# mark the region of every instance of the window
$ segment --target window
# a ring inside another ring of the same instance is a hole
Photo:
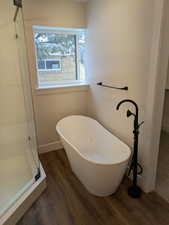
[[[61,70],[61,64],[60,60],[50,59],[40,59],[42,60],[38,60],[38,64],[37,68],[38,66],[38,71],[52,71],[50,70],[55,71]]]
[[[36,53],[37,76],[38,80],[38,87],[53,86],[58,85],[56,84],[75,83],[85,81],[85,51],[86,47],[85,34],[85,30],[79,29],[52,28],[33,26],[35,47]]]

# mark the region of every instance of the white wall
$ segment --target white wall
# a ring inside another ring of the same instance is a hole
[[[40,152],[60,147],[59,138],[57,134],[55,128],[57,121],[64,117],[68,115],[77,114],[87,114],[87,87],[79,88],[73,88],[65,89],[57,91],[45,90],[41,90],[40,93],[36,89],[36,72],[35,57],[33,40],[32,31],[32,25],[37,25],[59,27],[86,28],[85,5],[86,4],[82,3],[76,2],[72,0],[35,0],[24,1],[24,15],[27,41],[29,60],[31,79],[35,114],[39,148]]]
[[[115,109],[118,102],[123,99],[128,98],[135,100],[139,106],[139,121],[146,120],[145,114],[146,110],[146,99],[148,92],[149,73],[150,60],[153,37],[154,22],[155,0],[121,0],[115,1],[109,0],[105,1],[99,0],[93,0],[89,2],[88,9],[88,39],[89,43],[88,50],[88,74],[91,85],[89,96],[88,111],[91,116],[98,119],[103,125],[129,145],[132,146],[133,142],[133,136],[132,132],[133,126],[133,118],[130,119],[126,118],[126,110],[130,108],[129,104],[123,105],[119,112]],[[140,140],[140,153],[139,155],[140,161],[144,168],[144,172],[143,176],[146,176],[148,166],[146,158],[147,156],[145,144],[146,144],[146,130],[144,125],[141,129]],[[118,87],[129,86],[129,91],[128,92],[106,89],[95,86],[100,81]],[[145,121],[147,125],[150,121]]]
[[[28,0],[24,0],[23,4],[24,6],[24,15],[26,22],[27,23],[31,23],[34,25],[54,26],[55,27],[80,27],[78,28],[86,27],[85,8],[85,3],[80,3],[73,0],[47,0],[49,1],[43,0],[35,0],[37,1],[32,0],[26,1]]]

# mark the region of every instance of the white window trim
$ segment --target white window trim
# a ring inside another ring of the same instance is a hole
[[[58,84],[55,86],[50,86],[38,87],[33,91],[33,95],[35,96],[44,95],[51,95],[59,93],[80,92],[88,92],[90,86],[89,83],[85,82],[79,82],[77,83],[72,83]]]
[[[76,67],[77,65],[76,74],[76,80],[72,80],[56,81],[56,84],[54,85],[44,85],[39,86],[39,77],[37,73],[36,75],[37,77],[36,90],[39,90],[51,88],[59,88],[63,86],[65,89],[66,85],[67,87],[71,86],[72,88],[73,84],[75,87],[78,86],[86,86],[86,83],[88,86],[88,84],[85,79],[84,81],[80,80],[80,66],[79,62],[80,60],[79,45],[78,36],[80,32],[85,31],[85,29],[71,28],[60,28],[41,26],[33,26],[33,35],[34,45],[36,60],[36,74],[38,71],[37,58],[37,54],[35,42],[34,37],[36,32],[54,33],[59,34],[69,34],[76,35]],[[47,71],[49,71],[48,69]]]

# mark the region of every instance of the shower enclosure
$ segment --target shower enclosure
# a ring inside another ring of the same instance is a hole
[[[7,0],[0,3],[0,14],[3,19],[0,23],[0,35],[1,39],[0,48],[0,72],[1,76],[0,85],[0,225],[1,223],[1,219],[21,197],[41,176],[40,169],[40,163],[37,152],[36,138],[33,114],[33,110],[29,77],[29,71],[27,61],[27,55],[25,43],[25,38],[23,18],[21,5],[12,5],[11,1]]]

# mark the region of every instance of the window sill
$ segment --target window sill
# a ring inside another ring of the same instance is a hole
[[[60,84],[53,86],[47,86],[36,88],[33,93],[35,95],[47,95],[61,93],[71,92],[88,91],[89,85],[90,84],[86,82],[82,82],[80,83],[64,84]]]

